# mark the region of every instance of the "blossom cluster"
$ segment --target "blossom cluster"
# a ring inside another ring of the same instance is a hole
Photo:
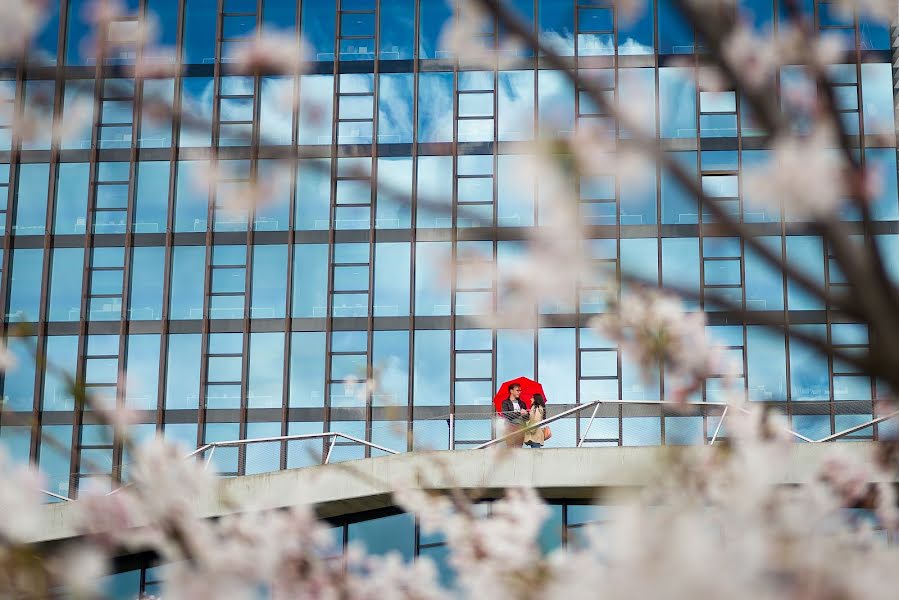
[[[686,312],[681,301],[675,297],[652,290],[637,289],[622,292],[620,299],[612,299],[613,312],[595,317],[591,324],[604,335],[617,342],[625,353],[631,355],[645,374],[657,372],[659,367],[664,367],[666,374],[675,385],[671,395],[678,401],[685,401],[709,376],[730,376],[730,367],[724,363],[720,349],[709,341],[705,328],[706,320],[703,312]]]

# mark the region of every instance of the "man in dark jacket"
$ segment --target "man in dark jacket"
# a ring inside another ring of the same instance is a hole
[[[529,414],[526,404],[520,399],[521,393],[521,386],[517,383],[513,383],[508,387],[509,396],[502,402],[501,409],[501,414],[507,422],[507,427],[504,436],[521,430],[526,426]],[[506,442],[508,447],[521,447],[524,440],[524,433],[519,435],[511,436]]]

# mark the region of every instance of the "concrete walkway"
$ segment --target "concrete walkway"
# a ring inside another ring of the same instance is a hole
[[[249,509],[271,509],[300,504],[314,505],[321,518],[327,518],[392,506],[391,490],[410,484],[436,490],[453,487],[481,491],[484,497],[494,497],[507,487],[533,487],[548,499],[592,499],[609,501],[616,492],[640,487],[657,478],[679,451],[710,452],[710,447],[624,447],[446,451],[409,453],[225,479],[221,480],[220,493],[212,498],[197,498],[196,505],[203,516],[212,517]],[[816,464],[829,452],[834,451],[834,444],[794,444],[778,463],[771,465],[773,479],[787,484],[805,482],[814,476]],[[77,509],[77,501],[47,505],[43,529],[34,542],[54,542],[79,535],[73,527],[73,511]],[[870,452],[876,443],[853,442],[840,445],[852,452]]]

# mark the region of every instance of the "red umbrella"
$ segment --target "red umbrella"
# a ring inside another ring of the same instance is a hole
[[[521,385],[522,391],[520,398],[530,410],[532,396],[538,393],[547,399],[542,386],[540,383],[525,377],[519,377],[502,384],[495,396],[493,402],[497,412],[501,412],[502,408],[502,402],[509,397],[509,386],[516,383]]]

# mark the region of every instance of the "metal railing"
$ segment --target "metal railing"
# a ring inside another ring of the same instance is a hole
[[[602,405],[614,404],[619,405],[651,405],[675,407],[690,406],[719,407],[723,409],[709,445],[713,445],[717,441],[727,413],[732,408],[745,414],[750,412],[748,408],[740,406],[720,403],[696,401],[676,404],[659,400],[596,400],[573,407],[520,430],[505,434],[475,447],[477,449],[486,448],[500,443],[524,432],[539,428],[563,418],[590,408],[594,408],[589,421],[581,437],[575,447],[581,447],[586,439],[593,424],[599,409]],[[812,439],[786,427],[782,428],[786,433],[806,443],[823,443],[836,440],[879,423],[890,420],[899,416],[899,410],[880,416],[819,439]]]
[[[331,438],[329,445],[322,464],[329,464],[330,457],[339,437],[343,439],[391,454],[399,454],[399,452],[371,442],[340,432],[325,432],[323,433],[301,434],[237,440],[211,442],[200,447],[184,457],[188,459],[209,450],[210,452],[205,461],[207,469],[211,461],[216,448],[223,447],[234,447],[256,443],[284,442]]]

